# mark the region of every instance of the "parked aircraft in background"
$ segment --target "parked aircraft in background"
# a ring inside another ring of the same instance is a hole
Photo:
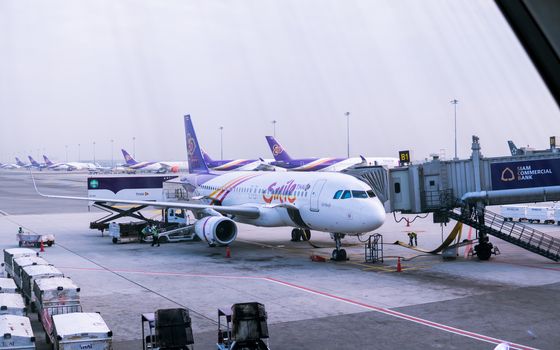
[[[229,171],[236,170],[234,171],[265,170],[274,170],[274,168],[269,165],[266,160],[262,159],[242,159],[220,160],[215,160],[211,159],[209,155],[205,151],[201,149],[202,154],[207,166],[212,170],[221,171]]]
[[[538,150],[529,147],[529,146],[525,147],[517,148],[513,141],[509,140],[508,143],[510,150],[512,156],[526,155],[533,154],[547,154],[559,152],[559,148],[552,148],[552,147],[548,149]]]
[[[272,165],[292,170],[301,171],[341,171],[348,168],[358,166],[368,166],[379,165],[391,168],[399,165],[399,158],[385,157],[370,157],[366,158],[362,156],[359,158],[303,158],[295,159],[289,156],[285,150],[273,136],[265,136],[275,160]]]
[[[28,156],[29,161],[30,159],[31,166],[38,169],[42,169],[47,167],[47,164],[43,163],[39,163],[36,161],[30,156]]]
[[[21,161],[18,157],[15,157],[16,163],[19,167],[28,168],[29,168],[33,166],[30,164],[25,163]]]
[[[74,170],[71,166],[66,163],[54,163],[45,155],[43,155],[43,158],[48,169],[55,170],[64,170],[69,171]]]
[[[304,236],[310,237],[310,229],[330,233],[336,244],[336,248],[331,255],[334,260],[346,260],[346,251],[341,248],[341,240],[345,234],[358,235],[375,230],[381,226],[385,219],[384,207],[367,184],[350,175],[334,172],[330,173],[308,172],[230,172],[219,174],[210,172],[203,158],[190,117],[186,115],[184,119],[185,123],[186,139],[189,172],[181,181],[186,190],[193,193],[201,203],[197,204],[190,202],[159,202],[94,198],[95,202],[104,202],[186,209],[192,211],[198,219],[194,225],[195,233],[210,245],[229,245],[237,238],[237,222],[266,227],[293,227],[292,236],[305,232]],[[45,197],[91,201],[90,197],[79,197],[48,195],[41,195]]]
[[[3,169],[17,169],[21,167],[16,164],[2,163],[0,163],[0,168]]]
[[[139,162],[134,159],[126,150],[122,149],[121,150],[126,163],[122,165],[130,169],[147,171],[162,172],[173,172],[186,171],[188,168],[188,163],[184,161],[169,161],[147,162]]]

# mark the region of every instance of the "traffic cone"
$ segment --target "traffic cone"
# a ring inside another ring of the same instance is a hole
[[[227,246],[226,249],[226,258],[231,258],[231,250],[229,246]]]
[[[40,252],[44,252],[44,244],[42,240],[40,242]]]
[[[397,266],[397,272],[402,272],[401,259],[402,258],[398,257]]]

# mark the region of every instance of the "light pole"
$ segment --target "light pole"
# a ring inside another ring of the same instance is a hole
[[[65,145],[65,150],[66,158],[66,162],[68,162],[68,145]]]
[[[112,139],[110,140],[111,144],[111,167],[114,167],[114,157],[113,148],[114,140]]]
[[[221,156],[221,160],[223,160],[223,126],[221,126],[219,127],[220,131],[220,144],[221,154],[220,152]]]
[[[449,102],[454,105],[454,146],[455,154],[454,158],[455,160],[459,159],[457,157],[457,112],[456,114],[457,109],[457,105],[459,101],[456,98]]]
[[[136,158],[135,151],[135,138],[136,140],[135,136],[132,137],[133,145],[133,158]]]
[[[276,125],[277,121],[275,120],[272,121],[273,127],[273,135],[275,139],[276,136]]]
[[[96,143],[97,142],[93,141],[93,163],[96,164],[95,148]]]
[[[350,148],[350,143],[349,138],[350,134],[349,132],[349,128],[350,112],[346,112],[345,114],[347,118],[347,158],[349,158]]]
[[[81,145],[79,142],[78,147],[78,161],[81,162]]]

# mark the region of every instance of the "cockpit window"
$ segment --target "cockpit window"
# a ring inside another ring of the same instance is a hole
[[[355,198],[368,198],[368,193],[367,195],[366,191],[358,190],[352,190],[352,197]]]
[[[372,198],[376,197],[374,192],[372,191],[374,190],[368,190],[367,193],[370,198]]]
[[[338,190],[335,194],[333,198],[334,199],[340,199],[341,195],[343,191],[344,190]]]
[[[351,192],[349,190],[345,190],[342,195],[341,199],[346,199],[351,198]]]

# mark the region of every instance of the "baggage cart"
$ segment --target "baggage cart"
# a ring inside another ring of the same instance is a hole
[[[35,339],[29,318],[24,316],[6,315],[0,315],[0,334],[4,334],[0,339],[0,350],[16,349],[21,350],[26,350],[35,349]]]
[[[13,279],[9,278],[0,278],[0,293],[16,293],[18,292],[18,288],[15,283]]]
[[[9,249],[4,249],[4,261],[3,265],[8,277],[10,277],[14,274],[13,267],[13,260],[20,257],[31,256],[38,256],[38,253],[31,249],[27,248],[11,248]]]
[[[23,297],[18,293],[0,293],[0,315],[8,315],[27,316],[27,309],[24,302]]]
[[[78,350],[82,349],[95,350],[112,350],[112,333],[99,313],[83,313],[70,313],[54,315],[52,316],[54,332],[54,341],[53,345],[55,350]]]
[[[16,234],[16,238],[18,242],[18,247],[34,247],[39,248],[42,241],[45,246],[49,246],[49,247],[53,245],[55,241],[55,236],[51,234],[45,235],[26,232],[21,232]]]
[[[54,277],[58,276],[63,277],[63,273],[51,265],[32,265],[23,267],[22,274],[22,292],[25,298],[27,303],[30,304],[31,311],[35,311],[35,295],[33,291],[34,282],[36,279]]]
[[[13,279],[17,287],[21,290],[22,286],[21,274],[22,274],[23,267],[34,265],[50,265],[47,261],[41,257],[37,256],[27,256],[25,257],[20,257],[13,260]]]
[[[162,350],[170,350],[174,349],[181,350],[193,349],[189,346],[195,343],[194,341],[191,324],[191,319],[188,310],[181,308],[176,308],[174,309],[160,309],[155,311],[155,341],[154,348]]]

